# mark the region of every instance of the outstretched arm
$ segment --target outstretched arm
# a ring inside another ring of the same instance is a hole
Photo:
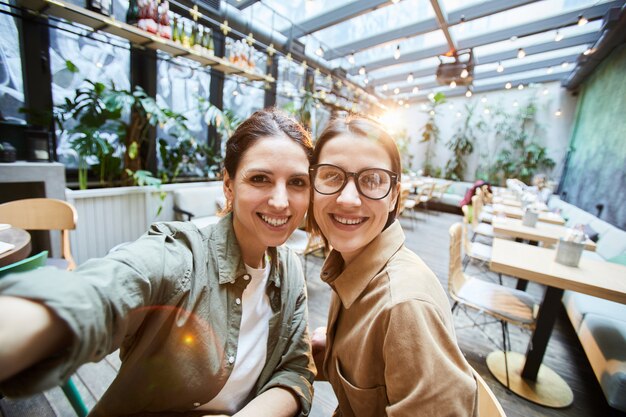
[[[46,307],[42,304],[27,299],[5,296],[0,296],[0,382],[12,376],[34,364],[61,351],[65,344],[69,344],[72,339],[72,334],[66,324]]]

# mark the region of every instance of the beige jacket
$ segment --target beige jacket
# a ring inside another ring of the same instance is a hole
[[[322,269],[322,279],[333,288],[328,324],[327,343],[324,371],[338,398],[338,407],[334,416],[350,417],[387,416],[477,416],[477,386],[469,366],[457,344],[448,299],[437,278],[418,256],[404,246],[405,236],[397,220],[370,244],[345,270],[341,256],[335,251],[331,252]]]

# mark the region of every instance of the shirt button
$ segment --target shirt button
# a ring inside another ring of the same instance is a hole
[[[241,304],[241,300],[240,298],[236,298],[235,302],[236,302],[237,305],[240,305]]]
[[[193,405],[194,407],[198,407],[202,404],[198,402],[194,402]]]
[[[235,357],[233,356],[229,356],[228,361],[231,364],[233,364],[235,360]]]
[[[250,279],[250,275],[248,274],[244,274],[243,276],[244,280],[248,280]]]

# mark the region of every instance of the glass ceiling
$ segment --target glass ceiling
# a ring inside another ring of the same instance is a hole
[[[602,19],[610,8],[624,6],[626,0],[546,0],[538,1],[518,0],[370,0],[366,1],[352,0],[249,0],[239,8],[245,22],[263,22],[263,28],[287,38],[293,37],[305,44],[305,53],[331,68],[341,67],[347,71],[349,79],[381,97],[396,98],[396,88],[401,90],[400,94],[418,99],[436,90],[452,93],[466,90],[438,84],[434,75],[440,62],[439,56],[450,50],[472,49],[474,57],[474,87],[510,83],[519,84],[527,80],[560,81],[574,69],[581,54],[593,53],[592,47],[601,35]],[[588,23],[579,25],[579,16],[584,16]],[[226,0],[236,7],[240,0]],[[437,16],[446,20],[443,26]],[[358,74],[363,66],[366,74]],[[567,67],[560,66],[564,62],[570,63]]]

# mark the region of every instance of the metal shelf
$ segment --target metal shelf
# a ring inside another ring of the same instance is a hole
[[[118,21],[113,18],[98,13],[60,0],[19,0],[19,4],[26,9],[44,15],[63,19],[86,26],[94,30],[120,37],[136,45],[155,50],[160,50],[174,57],[183,56],[188,59],[195,61],[205,66],[209,66],[226,74],[232,74],[244,77],[252,81],[261,81],[272,82],[276,80],[272,77],[267,75],[255,73],[247,69],[234,65],[222,58],[198,52],[194,49],[185,47],[171,40],[155,35],[131,25]]]

